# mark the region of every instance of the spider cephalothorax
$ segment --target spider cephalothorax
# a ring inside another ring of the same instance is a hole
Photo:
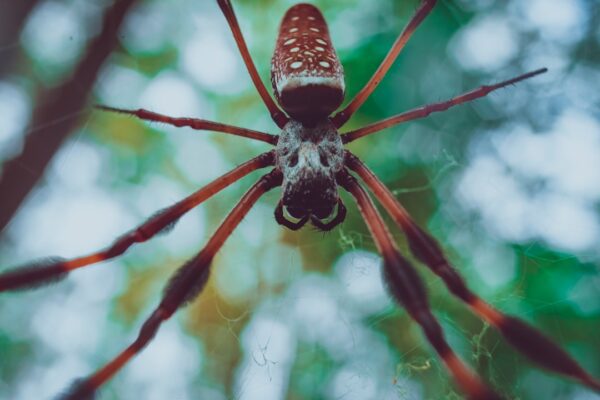
[[[441,326],[430,309],[426,290],[412,264],[401,254],[371,198],[357,178],[362,180],[404,233],[414,257],[441,279],[448,290],[480,318],[498,330],[511,345],[544,368],[577,380],[596,391],[600,391],[600,383],[582,368],[573,358],[539,330],[494,308],[471,290],[433,237],[420,228],[390,191],[356,156],[343,148],[344,144],[397,124],[417,119],[484,96],[492,91],[545,72],[545,67],[493,85],[481,87],[448,100],[420,107],[341,135],[337,132],[377,87],[412,34],[434,7],[436,0],[424,0],[370,80],[346,107],[329,118],[344,98],[344,85],[342,69],[332,45],[324,18],[314,6],[303,4],[292,7],[284,17],[272,63],[272,80],[276,98],[284,111],[275,104],[260,78],[247,48],[229,0],[217,0],[228,22],[252,80],[274,121],[282,131],[279,136],[199,119],[170,117],[145,110],[127,110],[101,106],[102,109],[133,115],[142,119],[202,130],[212,130],[262,141],[277,147],[251,159],[180,201],[155,214],[142,224],[121,236],[106,248],[85,256],[68,260],[57,258],[47,259],[0,273],[0,291],[30,288],[59,281],[73,270],[118,256],[134,244],[145,241],[165,231],[187,212],[229,185],[257,169],[275,167],[259,179],[238,202],[200,252],[179,268],[167,284],[160,302],[143,324],[135,341],[101,369],[74,384],[60,399],[71,400],[88,399],[151,341],[163,323],[200,293],[209,276],[211,261],[231,233],[262,195],[275,187],[282,186],[282,196],[274,212],[277,222],[291,229],[298,229],[309,221],[319,229],[331,229],[344,220],[345,208],[338,195],[338,184],[353,197],[383,259],[384,275],[390,293],[421,328],[425,337],[442,361],[456,383],[470,400],[493,400],[503,398],[489,386],[455,353],[446,340]],[[285,218],[284,208],[297,222]]]
[[[279,137],[276,149],[276,166],[283,173],[282,194],[281,203],[291,216],[305,222],[310,217],[317,228],[321,228],[319,221],[330,216],[339,200],[336,176],[344,167],[344,151],[341,138],[335,126],[327,119],[313,126],[308,127],[297,121],[291,119],[284,127]],[[302,226],[285,224],[292,229]],[[335,218],[336,225],[344,220],[342,215],[342,220]]]

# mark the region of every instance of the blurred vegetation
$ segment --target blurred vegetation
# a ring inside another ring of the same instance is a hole
[[[599,122],[597,97],[575,104],[566,84],[577,77],[598,91],[600,32],[597,30],[600,8],[594,0],[576,3],[587,12],[585,33],[554,48],[568,63],[552,72],[554,65],[539,64],[545,57],[535,55],[549,48],[545,38],[521,16],[518,1],[442,1],[418,30],[373,96],[343,129],[350,130],[426,103],[441,100],[486,83],[544,66],[551,68],[550,76],[511,87],[488,98],[358,140],[349,146],[397,195],[418,222],[441,242],[472,288],[500,309],[524,317],[559,342],[595,376],[600,376],[599,249],[568,250],[540,238],[506,240],[477,211],[464,205],[456,189],[488,133],[517,121],[539,132],[547,131],[564,108],[577,107],[587,110]],[[0,264],[3,268],[35,257],[55,254],[55,242],[85,241],[103,215],[65,227],[27,215],[47,215],[33,210],[44,206],[44,199],[56,196],[76,196],[93,187],[92,197],[100,192],[121,208],[128,225],[114,227],[114,234],[123,231],[152,213],[149,204],[157,208],[175,201],[269,147],[267,145],[215,133],[176,129],[89,110],[43,181],[5,232],[0,246]],[[349,214],[343,226],[326,235],[307,228],[295,233],[276,226],[272,213],[279,191],[268,193],[214,260],[213,275],[204,293],[169,324],[180,324],[187,338],[194,338],[190,352],[199,354],[200,367],[185,370],[185,391],[175,392],[174,398],[245,398],[240,388],[240,367],[248,352],[243,338],[253,318],[266,310],[284,322],[290,304],[290,288],[307,277],[336,280],[333,266],[343,255],[356,250],[377,251],[350,197],[342,192]],[[125,108],[151,107],[167,114],[196,116],[250,128],[276,133],[228,35],[215,1],[143,1],[131,13],[119,43],[96,85],[92,101]],[[70,379],[85,375],[105,362],[130,341],[170,274],[198,250],[259,173],[241,180],[187,216],[194,224],[177,238],[186,238],[181,245],[165,236],[132,250],[118,261],[94,268],[96,279],[103,279],[101,269],[116,275],[109,301],[96,303],[105,308],[105,320],[93,328],[98,337],[93,347],[69,354]],[[449,294],[437,278],[416,264],[427,286],[433,308],[451,343],[462,357],[508,398],[540,399],[593,398],[583,387],[535,368]],[[35,379],[52,389],[65,377],[48,374],[68,357],[39,335],[39,312],[55,303],[59,309],[76,300],[77,280],[31,293],[3,295],[0,303],[0,398],[27,398]],[[393,365],[377,370],[377,393],[370,398],[424,399],[460,398],[441,364],[405,312],[392,305],[358,321],[343,321],[351,331],[365,325],[373,336],[373,346],[384,342]],[[351,98],[369,78],[418,4],[415,0],[315,0],[329,22],[334,43],[346,70],[347,98]],[[50,6],[74,13],[63,61],[59,53],[50,57],[34,43],[44,36],[34,26],[26,26],[19,42],[24,52],[16,68],[0,84],[15,85],[35,104],[36,87],[53,86],[69,77],[97,25],[98,9],[76,0],[38,1],[38,7]],[[333,356],[322,343],[303,339],[301,328],[282,399],[338,398],[332,382],[348,359]],[[496,68],[466,68],[455,48],[464,43],[459,37],[477,21],[492,17],[506,18],[518,37],[516,54]],[[269,82],[269,67],[279,20],[293,1],[236,0],[233,2],[263,82]],[[185,65],[186,56],[195,60],[191,65],[215,63],[216,54],[190,54],[190,44],[204,33],[222,37],[229,53],[238,57],[228,80],[209,83],[210,71],[197,76]],[[101,399],[160,398],[165,392],[152,393],[143,379],[123,372],[106,386]],[[93,149],[101,166],[89,186],[69,186],[70,152],[82,147]],[[23,141],[23,131],[10,137],[2,154],[4,160],[17,153]],[[505,264],[509,279],[487,280],[485,269],[502,270]],[[93,242],[105,243],[111,236],[89,239],[89,246],[75,247],[73,255],[95,249]],[[402,235],[384,215],[402,250],[410,254]],[[45,330],[70,329],[61,320],[44,321]],[[277,361],[251,354],[256,363],[277,368]],[[184,366],[174,363],[169,378],[176,381]],[[367,353],[372,342],[357,341]],[[344,398],[362,398],[349,389]],[[181,105],[185,99],[195,99],[195,104]],[[579,226],[563,226],[568,232]]]

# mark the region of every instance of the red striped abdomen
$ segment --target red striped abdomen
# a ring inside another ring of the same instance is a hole
[[[298,4],[289,9],[282,20],[274,54],[272,59],[271,78],[276,98],[283,109],[293,118],[305,123],[311,124],[328,116],[343,102],[345,88],[343,70],[333,47],[326,23],[320,11],[315,7],[309,4]]]

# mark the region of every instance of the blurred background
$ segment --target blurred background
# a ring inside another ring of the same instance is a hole
[[[409,42],[376,92],[344,129],[350,130],[423,104],[442,100],[485,83],[499,81],[533,69],[548,67],[549,73],[494,93],[482,100],[369,136],[349,145],[394,192],[421,225],[440,241],[473,290],[502,310],[520,316],[552,336],[594,375],[600,377],[600,67],[600,4],[595,0],[442,0]],[[173,116],[199,117],[277,134],[276,130],[250,80],[216,1],[101,0],[29,0],[0,3],[0,223],[0,269],[46,256],[73,257],[97,250],[159,209],[173,203],[234,167],[269,148],[266,144],[220,134],[141,122],[132,118],[91,110],[95,102],[123,108],[146,108]],[[260,201],[226,243],[213,264],[210,282],[200,297],[162,327],[155,340],[102,390],[100,399],[454,399],[461,398],[414,322],[388,298],[380,277],[381,259],[351,199],[343,194],[350,211],[345,224],[325,235],[310,228],[294,233],[277,226],[272,215],[280,191],[274,190]],[[196,253],[260,172],[255,172],[183,217],[171,233],[134,247],[121,258],[76,272],[62,283],[36,291],[3,294],[0,304],[0,399],[47,399],[108,361],[135,338],[138,328],[160,299],[161,291],[171,273]],[[595,399],[599,396],[569,381],[535,368],[449,294],[437,278],[417,264],[429,292],[431,304],[453,348],[508,399]],[[347,98],[352,97],[369,78],[416,7],[417,0],[312,0],[324,13],[346,72]],[[269,67],[279,22],[292,0],[234,0],[234,6],[259,71],[269,88]],[[403,235],[393,227],[400,248],[409,254]]]

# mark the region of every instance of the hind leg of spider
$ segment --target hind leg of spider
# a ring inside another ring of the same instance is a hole
[[[347,210],[342,200],[338,199],[336,215],[334,217],[331,221],[324,223],[319,218],[314,215],[311,215],[311,223],[317,228],[322,231],[330,231],[338,225],[342,223],[345,219]]]
[[[451,107],[466,103],[483,97],[494,91],[533,77],[540,74],[547,72],[547,68],[542,68],[495,84],[489,85],[485,85],[445,101],[422,106],[383,120],[344,134],[342,136],[343,143],[345,144],[360,138],[393,126],[409,121],[427,117],[432,113],[445,111]]]
[[[369,97],[383,79],[401,51],[415,31],[435,6],[437,0],[423,0],[421,4],[406,26],[401,32],[390,50],[373,75],[363,88],[344,109],[335,114],[332,118],[334,125],[338,128],[342,127]]]
[[[187,212],[226,187],[252,172],[258,169],[273,165],[274,161],[274,155],[272,151],[260,155],[239,166],[182,200],[156,213],[141,225],[116,239],[110,246],[97,252],[69,260],[61,258],[49,258],[34,262],[23,266],[10,269],[0,274],[0,292],[11,290],[29,289],[60,281],[66,277],[73,270],[113,258],[122,254],[132,245],[146,241],[158,234],[166,231],[175,224],[178,219]]]
[[[283,128],[289,119],[277,106],[267,90],[259,75],[248,49],[235,14],[230,0],[217,0],[218,4],[222,11],[228,23],[244,62],[250,75],[252,81],[264,103],[268,109],[273,120],[279,128]]]
[[[354,198],[384,260],[384,276],[391,294],[407,311],[412,318],[419,324],[429,342],[441,358],[456,383],[471,400],[484,400],[501,399],[501,397],[485,384],[454,352],[447,343],[440,325],[431,312],[426,293],[422,283],[413,267],[399,252],[388,230],[368,194],[352,176],[346,170],[341,172],[338,181]]]
[[[220,132],[243,137],[265,142],[273,145],[277,143],[277,136],[257,131],[216,122],[193,118],[179,118],[171,117],[161,114],[143,109],[132,110],[124,109],[101,105],[96,105],[97,109],[110,112],[131,115],[143,120],[163,123],[178,127],[189,127],[196,130],[203,130]]]
[[[169,319],[179,308],[190,302],[199,295],[208,279],[210,266],[213,258],[225,241],[253,206],[264,193],[281,184],[281,175],[278,171],[274,170],[261,178],[249,189],[235,206],[209,240],[205,246],[195,257],[179,268],[169,281],[163,293],[162,299],[158,306],[142,326],[135,341],[110,362],[90,376],[76,381],[65,393],[59,396],[59,400],[78,400],[92,398],[99,388],[123,367],[151,341],[156,334],[162,323]]]
[[[510,344],[534,362],[550,371],[570,377],[597,391],[600,391],[600,382],[587,373],[572,357],[541,332],[517,318],[503,314],[485,302],[469,289],[464,280],[446,258],[438,243],[415,223],[405,209],[385,186],[366,165],[350,152],[346,152],[346,165],[358,174],[392,217],[405,233],[413,254],[433,272],[441,278],[450,292],[467,304],[473,312],[498,329]]]

